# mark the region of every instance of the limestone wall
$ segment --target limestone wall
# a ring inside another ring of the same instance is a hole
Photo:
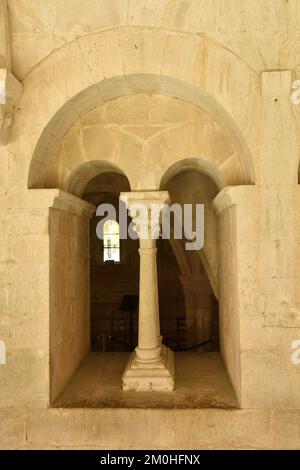
[[[219,224],[219,248],[220,270],[220,300],[221,298],[219,319],[220,325],[220,346],[224,361],[230,378],[239,401],[241,401],[241,369],[240,360],[241,342],[240,337],[239,296],[237,280],[237,258],[235,246],[236,242],[236,219],[235,208],[233,207],[220,215]]]
[[[175,0],[109,0],[87,0],[82,4],[78,2],[54,0],[47,5],[30,0],[25,3],[15,0],[8,0],[11,27],[12,53],[16,74],[22,79],[38,64],[44,60],[54,49],[58,49],[80,36],[95,34],[108,29],[129,26],[133,28],[145,27],[160,30],[170,30],[176,33],[201,34],[221,43],[253,68],[259,71],[268,69],[291,68],[295,67],[294,55],[290,51],[296,50],[299,37],[298,25],[300,20],[297,0],[264,0],[257,3],[256,8],[247,0],[239,0],[237,9],[236,0],[194,0],[189,1]],[[155,50],[151,55],[151,61],[158,52]],[[187,53],[186,60],[190,60]],[[176,60],[173,65],[176,69]]]
[[[0,416],[11,436],[3,436],[3,446],[58,445],[74,446],[101,441],[115,447],[118,432],[101,424],[101,414],[39,410],[49,405],[49,340],[61,356],[67,344],[50,337],[50,265],[64,276],[68,270],[74,272],[76,279],[86,282],[84,268],[75,267],[75,258],[68,256],[69,264],[50,263],[49,249],[65,254],[65,247],[52,245],[49,229],[49,207],[74,214],[61,216],[61,230],[70,231],[64,240],[72,240],[71,222],[87,215],[76,198],[66,194],[67,203],[61,204],[58,190],[52,188],[79,190],[104,168],[99,162],[104,160],[107,168],[125,172],[133,189],[158,189],[165,176],[177,170],[193,166],[213,179],[221,195],[219,244],[221,257],[215,268],[221,287],[221,321],[223,325],[222,351],[243,411],[191,411],[186,415],[177,410],[166,424],[165,439],[158,442],[172,446],[186,444],[236,447],[299,446],[299,365],[291,362],[292,342],[300,338],[299,201],[298,173],[299,165],[299,120],[300,106],[291,102],[292,82],[300,77],[299,31],[300,11],[298,0],[266,0],[253,3],[248,0],[107,0],[65,1],[8,0],[9,43],[0,44],[0,64],[11,69],[23,85],[23,96],[14,108],[14,123],[8,145],[0,148],[0,339],[7,345],[7,364],[0,366]],[[76,295],[69,291],[71,283],[66,279],[57,289],[60,293],[55,334],[70,326],[67,310],[74,304],[77,319],[72,326],[78,333],[84,306]],[[82,349],[64,362],[69,374],[83,355],[86,343],[82,341]],[[144,429],[145,415],[139,412],[134,414],[137,429]],[[57,424],[72,432],[57,443]],[[0,20],[0,37],[8,37],[3,14]],[[146,433],[134,432],[144,447]],[[152,432],[158,422],[154,413],[150,419]],[[62,379],[56,377],[55,394],[62,386]],[[87,433],[84,442],[78,435],[84,427]],[[127,445],[124,432],[118,442]],[[74,176],[76,185],[67,185]],[[147,443],[154,436],[150,429]]]
[[[6,364],[0,366],[0,400],[1,406],[15,406],[15,404],[30,406],[38,405],[46,406],[48,399],[48,389],[49,385],[48,372],[49,355],[48,340],[49,333],[48,324],[49,292],[49,247],[48,216],[47,203],[41,192],[35,197],[28,197],[27,193],[23,192],[11,197],[5,196],[1,198],[0,218],[1,222],[1,259],[0,278],[1,286],[0,290],[1,308],[0,321],[1,339],[6,345]]]
[[[50,337],[50,382],[51,386],[50,393],[51,400],[54,400],[74,373],[84,357],[90,349],[90,295],[89,272],[89,222],[87,217],[76,215],[55,209],[50,209],[50,327],[49,331]]]
[[[188,449],[192,450],[217,449],[299,449],[299,410],[228,410],[206,409],[193,410],[185,409],[89,409],[34,409],[28,410],[24,409],[0,409],[2,425],[0,429],[1,447],[16,449],[107,449],[125,450],[150,448],[159,450],[164,449]]]
[[[240,302],[240,319],[242,379],[242,387],[244,391],[243,404],[247,407],[298,408],[300,403],[298,390],[300,385],[299,365],[292,362],[293,342],[300,337],[299,309],[297,304],[298,288],[298,268],[297,249],[298,231],[296,223],[299,207],[297,202],[299,189],[296,185],[287,193],[286,187],[274,186],[266,190],[261,188],[258,194],[258,200],[268,200],[257,207],[257,200],[251,202],[251,194],[244,195],[246,202],[237,205],[237,219],[245,221],[237,227],[238,250],[238,283],[241,294]]]

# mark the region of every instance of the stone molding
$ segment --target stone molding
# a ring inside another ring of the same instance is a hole
[[[217,194],[213,201],[213,208],[217,216],[218,215],[233,206],[245,204],[252,204],[259,203],[257,196],[257,185],[244,185],[242,186],[229,186],[225,188]]]
[[[78,215],[91,217],[97,208],[94,205],[75,196],[58,188],[52,189],[32,189],[8,195],[4,198],[1,198],[1,206],[5,209],[15,208],[22,209],[52,208]]]
[[[71,213],[75,215],[91,217],[97,208],[93,205],[73,195],[62,190],[58,190],[58,194],[55,198],[53,202],[52,208]]]

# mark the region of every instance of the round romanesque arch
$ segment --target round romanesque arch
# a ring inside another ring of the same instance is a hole
[[[24,92],[20,105],[20,111],[16,118],[14,132],[28,137],[22,148],[23,162],[22,181],[30,188],[44,187],[45,175],[52,149],[73,124],[88,110],[122,96],[134,95],[140,93],[165,95],[191,103],[208,115],[222,127],[231,141],[240,159],[242,167],[242,178],[239,184],[252,184],[255,180],[254,165],[251,156],[252,139],[256,131],[251,115],[256,108],[258,77],[255,71],[234,54],[206,38],[196,37],[180,33],[176,34],[165,31],[157,32],[150,29],[121,28],[79,38],[54,52],[28,74],[24,81]],[[230,66],[232,83],[224,85],[223,75]],[[12,142],[11,147],[12,152],[18,151],[13,146],[22,146],[22,135],[17,142]],[[188,46],[190,54],[185,54]],[[174,67],[174,57],[176,57],[176,67]],[[55,73],[59,69],[61,74]]]

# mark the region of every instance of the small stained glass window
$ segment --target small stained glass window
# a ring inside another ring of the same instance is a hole
[[[117,221],[113,220],[107,220],[103,227],[103,261],[105,262],[107,261],[120,262],[120,242],[119,225]]]

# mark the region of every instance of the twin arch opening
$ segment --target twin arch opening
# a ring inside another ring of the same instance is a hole
[[[139,187],[136,180],[132,180],[133,172],[127,170],[127,162],[114,161],[111,156],[106,160],[95,159],[86,161],[74,166],[69,165],[69,172],[60,183],[64,190],[82,199],[85,190],[89,183],[101,175],[114,174],[119,176],[126,180],[133,190],[156,190],[166,188],[173,179],[189,173],[199,173],[212,182],[215,192],[214,196],[228,184],[228,177],[222,171],[222,166],[213,161],[191,155],[184,159],[176,157],[174,162],[167,161],[162,163],[157,172],[154,179],[147,179],[145,173],[141,179],[144,186]],[[160,77],[159,83],[154,76],[144,76],[144,82],[145,86],[138,89],[139,93],[163,93],[173,98],[191,102],[191,91],[193,97],[192,104],[209,114],[225,131],[226,135],[230,137],[233,146],[239,156],[242,172],[241,180],[235,182],[241,184],[252,184],[254,180],[254,172],[249,151],[239,130],[228,113],[210,97],[203,92],[190,85],[168,77]],[[75,106],[77,99],[82,99],[82,95],[74,98],[64,106],[50,122],[43,132],[35,149],[29,172],[28,185],[30,189],[47,187],[47,173],[53,150],[57,140],[62,140],[74,123],[69,121],[65,134],[56,139],[56,129],[57,123],[62,122],[65,116],[69,114],[69,107]],[[203,250],[201,261],[204,266],[216,294],[218,294],[218,268],[217,253],[212,264],[211,260],[214,249],[210,244],[208,251]],[[81,354],[77,354],[71,367],[67,367],[65,376],[70,377],[74,371],[74,364],[77,366],[87,350],[87,331],[85,330],[85,338],[81,346]],[[173,246],[176,258],[186,271],[189,265],[180,247]],[[65,385],[56,375],[53,380],[52,391],[52,400],[56,397]],[[63,352],[54,346],[52,352],[52,365],[63,359]],[[112,86],[116,82],[115,95],[117,100],[119,79],[111,78]],[[133,83],[137,76],[130,76],[126,83]],[[128,95],[133,94],[133,90],[129,88]],[[66,220],[58,224],[69,224]],[[101,83],[94,86],[101,89]],[[169,85],[162,90],[162,84]],[[217,240],[217,233],[215,228],[214,236]],[[137,173],[140,168],[137,163],[136,169]],[[64,346],[70,348],[70,344]],[[53,138],[49,139],[50,134]]]

